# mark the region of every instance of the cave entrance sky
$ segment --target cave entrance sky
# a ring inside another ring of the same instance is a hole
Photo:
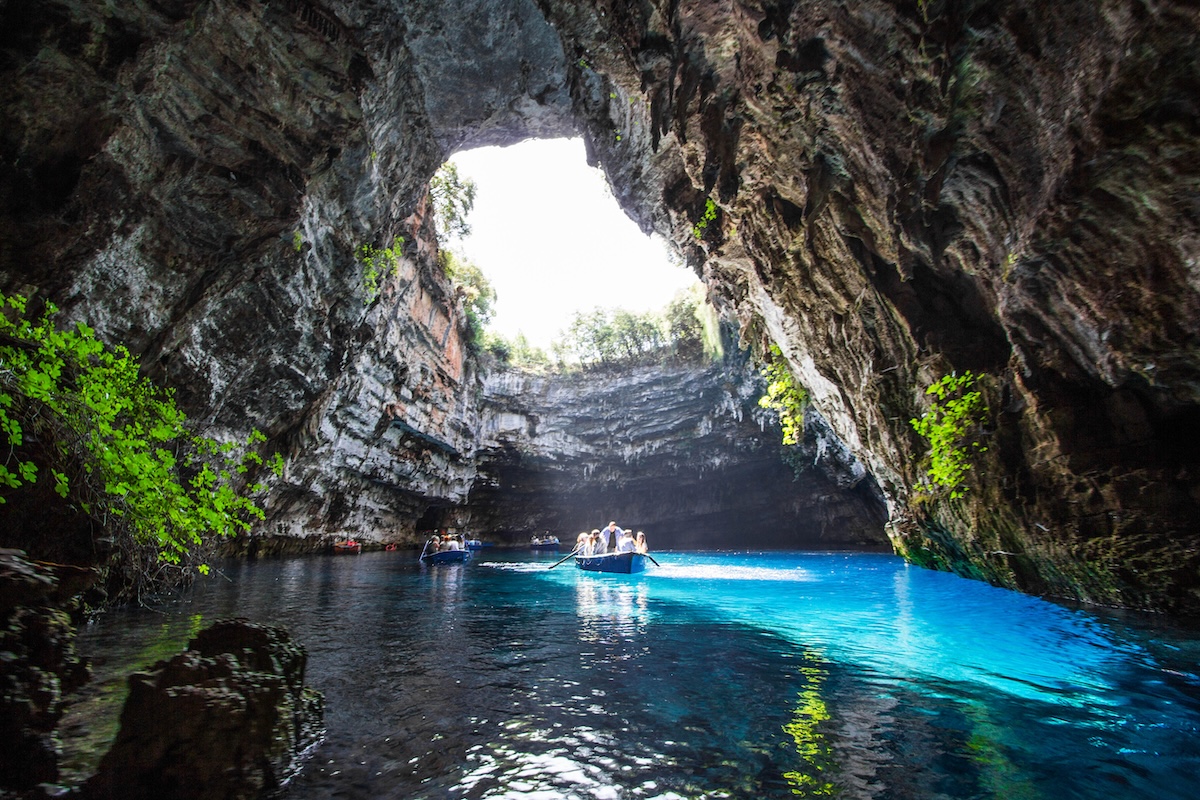
[[[469,219],[473,232],[466,240],[450,242],[483,270],[499,295],[491,328],[511,339],[522,331],[530,343],[547,349],[560,330],[567,327],[576,311],[619,307],[636,312],[662,309],[680,289],[699,283],[695,275],[674,258],[662,238],[646,236],[620,208],[600,170],[587,165],[584,145],[581,139],[528,140],[506,148],[488,147],[459,153],[451,157],[462,175],[474,179],[478,186],[475,208]]]

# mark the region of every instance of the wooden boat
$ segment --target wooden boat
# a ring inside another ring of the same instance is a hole
[[[645,571],[646,555],[634,552],[623,552],[592,556],[577,555],[575,559],[577,568],[588,571],[625,574],[633,574]]]
[[[463,563],[470,558],[470,551],[465,549],[461,550],[442,550],[434,552],[425,552],[420,556],[420,560],[424,563],[429,564]]]
[[[341,541],[334,541],[333,548],[334,553],[361,553],[362,548],[362,544],[352,539]]]

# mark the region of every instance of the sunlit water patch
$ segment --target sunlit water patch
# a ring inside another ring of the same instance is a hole
[[[287,626],[311,653],[307,682],[326,693],[329,737],[287,792],[290,798],[979,798],[1196,798],[1200,748],[1200,639],[1185,631],[1152,627],[1153,620],[1084,613],[872,554],[654,554],[660,565],[633,577],[582,573],[560,554],[488,553],[466,564],[429,568],[404,552],[230,564],[179,602],[157,610],[115,612],[84,631],[80,647],[96,661],[96,682],[67,720],[76,742],[67,746],[67,768],[86,774],[113,723],[125,670],[163,656],[217,617],[238,615]]]
[[[894,558],[843,554],[661,554],[661,568],[634,577],[638,584],[658,598],[708,610],[713,618],[751,626],[803,644],[827,658],[875,670],[894,679],[979,684],[1001,691],[1055,702],[1120,703],[1109,696],[1113,672],[1140,655],[1136,648],[1118,641],[1093,618],[1044,601],[942,573],[910,567]],[[569,572],[560,575],[559,580],[573,580]]]

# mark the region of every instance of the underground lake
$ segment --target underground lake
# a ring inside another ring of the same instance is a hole
[[[1195,798],[1200,767],[1200,630],[1153,616],[1064,606],[915,566],[891,555],[841,552],[663,552],[643,575],[620,576],[583,573],[554,555],[496,548],[478,554],[466,564],[426,568],[406,551],[225,562],[179,597],[154,607],[114,609],[80,629],[79,649],[91,659],[95,676],[63,719],[66,775],[84,777],[113,734],[128,672],[176,653],[203,626],[234,616],[286,626],[310,654],[305,682],[325,694],[327,735],[285,791],[286,798],[1048,798]]]

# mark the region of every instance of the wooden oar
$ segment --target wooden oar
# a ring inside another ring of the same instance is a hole
[[[648,553],[642,554],[651,561],[656,567],[660,567],[661,565],[651,556]]]
[[[565,557],[561,559],[557,562],[549,567],[547,569],[552,569],[564,562],[576,554],[580,550],[578,545],[574,550]]]

